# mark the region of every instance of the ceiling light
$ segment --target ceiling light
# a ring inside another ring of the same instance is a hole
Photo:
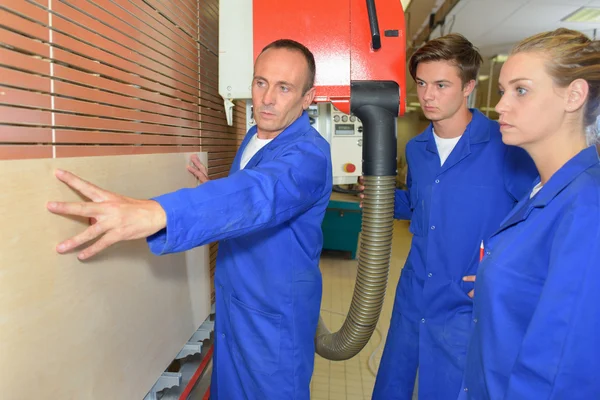
[[[485,81],[489,79],[489,75],[479,75],[478,79],[481,83],[481,81]]]
[[[495,56],[491,58],[491,60],[496,63],[504,63],[508,59],[508,55],[500,54]]]
[[[586,7],[581,7],[576,11],[562,19],[561,21],[568,22],[593,23],[597,23],[600,22],[600,8]]]

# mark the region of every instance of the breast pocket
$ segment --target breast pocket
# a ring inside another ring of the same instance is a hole
[[[422,201],[420,198],[419,193],[415,184],[414,183],[409,192],[410,196],[410,207],[412,211],[411,223],[409,229],[412,234],[416,236],[423,236],[424,212],[424,206]]]
[[[281,315],[269,313],[251,307],[232,296],[230,304],[230,320],[236,348],[233,351],[240,357],[247,368],[264,374],[271,375],[279,370],[280,358],[281,332]]]

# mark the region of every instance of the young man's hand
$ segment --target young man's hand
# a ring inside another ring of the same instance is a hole
[[[475,282],[476,280],[476,275],[470,275],[462,278],[463,281],[468,282]],[[471,298],[475,297],[474,296],[474,289],[468,293],[468,296]]]

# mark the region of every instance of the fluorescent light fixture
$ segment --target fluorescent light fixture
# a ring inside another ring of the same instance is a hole
[[[582,7],[577,10],[571,14],[562,19],[561,21],[566,22],[594,23],[600,23],[600,8],[596,7]]]
[[[495,56],[491,58],[491,60],[496,63],[504,63],[508,59],[508,55],[503,54],[499,54]]]
[[[489,75],[479,75],[478,79],[481,83],[481,81],[485,81],[489,79]]]
[[[410,102],[408,105],[409,107],[420,108],[420,103],[416,102]]]

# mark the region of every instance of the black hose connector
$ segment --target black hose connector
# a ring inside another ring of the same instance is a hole
[[[391,81],[352,81],[351,86],[351,97],[350,104],[352,113],[361,120],[363,127],[363,174],[367,176],[395,176],[397,172],[397,130],[396,119],[398,115],[400,102],[400,89],[398,83]]]

